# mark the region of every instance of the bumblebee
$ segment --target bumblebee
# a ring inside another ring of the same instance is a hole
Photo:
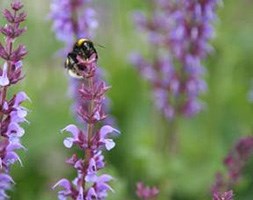
[[[82,77],[79,72],[85,69],[80,65],[78,61],[77,56],[80,56],[82,59],[87,60],[94,54],[95,54],[96,61],[98,59],[98,55],[93,43],[93,42],[88,39],[83,38],[78,40],[77,41],[74,45],[72,51],[68,53],[67,58],[65,62],[65,68],[67,68],[69,75],[75,78],[82,78]]]

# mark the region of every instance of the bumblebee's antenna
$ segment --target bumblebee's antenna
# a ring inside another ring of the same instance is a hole
[[[105,48],[106,47],[98,43],[94,43],[96,47],[97,46],[101,48]]]

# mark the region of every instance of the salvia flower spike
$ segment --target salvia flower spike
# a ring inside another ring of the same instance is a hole
[[[224,160],[224,164],[226,168],[226,173],[223,174],[219,172],[216,175],[215,181],[212,187],[212,192],[222,192],[233,189],[236,185],[238,185],[243,174],[243,170],[250,158],[253,154],[253,137],[251,136],[247,136],[239,139],[233,147],[225,158]]]
[[[76,170],[77,174],[76,178],[72,182],[64,178],[57,182],[54,187],[60,187],[63,189],[58,192],[58,199],[63,200],[69,198],[81,200],[90,200],[97,199],[101,200],[106,199],[108,191],[113,191],[108,183],[114,178],[107,174],[102,174],[98,175],[98,171],[105,167],[104,157],[102,152],[106,150],[108,151],[114,148],[115,144],[111,137],[114,135],[119,133],[119,131],[108,125],[99,126],[100,122],[106,118],[105,112],[103,109],[103,105],[105,98],[105,94],[109,87],[104,82],[97,78],[96,74],[97,72],[97,67],[96,60],[92,56],[87,60],[83,60],[79,58],[79,65],[85,65],[85,72],[81,74],[83,78],[81,88],[79,89],[80,101],[82,101],[77,111],[78,114],[84,125],[84,129],[82,129],[73,124],[71,124],[65,127],[61,132],[68,132],[69,136],[65,138],[64,143],[66,148],[78,147],[84,155],[78,158],[77,154],[73,154],[66,162],[72,166]]]
[[[22,165],[21,160],[15,150],[24,149],[26,148],[21,144],[20,138],[24,135],[25,131],[20,125],[22,122],[26,122],[27,109],[21,105],[26,100],[30,100],[25,92],[21,91],[13,95],[13,97],[9,99],[7,97],[10,89],[24,77],[22,73],[22,61],[27,52],[24,45],[16,45],[16,41],[19,36],[23,34],[26,28],[21,27],[21,23],[25,21],[26,17],[26,13],[22,11],[23,5],[20,1],[14,1],[11,5],[11,9],[4,9],[3,15],[8,24],[0,27],[0,32],[5,39],[4,43],[0,43],[0,56],[4,63],[0,70],[0,135],[1,133],[0,142],[0,199],[7,199],[8,197],[6,193],[7,190],[11,189],[14,182],[10,174],[10,168],[17,160]]]
[[[159,190],[155,187],[151,187],[145,186],[142,182],[138,182],[136,186],[137,186],[136,191],[136,195],[137,195],[139,199],[144,200],[155,200],[157,197],[159,193]]]
[[[134,19],[139,30],[147,34],[149,44],[151,53],[150,60],[146,59],[138,53],[133,53],[131,57],[131,61],[139,70],[145,79],[149,81],[152,87],[155,105],[158,109],[167,119],[171,120],[178,116],[190,117],[196,114],[203,109],[204,105],[199,98],[200,94],[206,91],[206,84],[203,78],[205,71],[203,65],[203,61],[212,50],[212,48],[209,42],[214,36],[214,30],[213,23],[216,19],[216,9],[220,1],[216,0],[201,1],[189,0],[168,1],[166,0],[151,0],[152,4],[152,13],[149,17],[142,12],[138,11],[134,13]]]

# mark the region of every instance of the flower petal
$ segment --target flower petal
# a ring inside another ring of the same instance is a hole
[[[63,129],[60,131],[62,132],[66,131],[72,133],[73,137],[73,138],[77,138],[80,131],[78,127],[75,125],[71,124],[67,126]]]
[[[51,188],[54,189],[59,186],[65,188],[66,190],[70,190],[71,189],[71,185],[70,181],[64,178],[60,180]]]
[[[108,134],[113,132],[120,133],[120,131],[119,131],[116,129],[115,129],[112,127],[108,125],[103,126],[100,130],[100,136],[101,138],[105,138]]]
[[[13,164],[17,161],[19,161],[20,165],[23,166],[22,162],[20,158],[17,153],[16,154],[13,150],[12,152],[8,152],[5,157],[4,160],[6,160],[7,164]]]
[[[7,63],[4,63],[3,70],[2,71],[2,75],[0,77],[0,86],[6,86],[10,83],[7,73],[7,66],[8,68]]]
[[[105,174],[101,175],[98,179],[98,182],[108,182],[112,180],[113,178],[113,177],[107,174]]]
[[[87,176],[86,174],[85,180],[88,182],[95,182],[97,178],[96,173],[97,171],[96,162],[92,157],[89,161],[89,166],[87,172]]]
[[[18,149],[22,149],[26,150],[26,148],[22,145],[19,143],[11,143],[7,146],[6,150],[7,148],[7,151],[12,151]]]
[[[73,145],[74,139],[72,137],[69,137],[65,138],[63,143],[66,148],[71,148]]]
[[[12,135],[13,134],[18,137],[22,137],[23,136],[25,132],[23,128],[18,125],[20,124],[13,122],[9,124],[8,129],[8,135]]]
[[[8,182],[15,183],[11,176],[10,176],[7,174],[2,173],[1,172],[0,177],[1,182]]]
[[[26,100],[29,100],[31,103],[31,100],[27,95],[25,92],[21,91],[17,93],[15,99],[15,103],[14,104],[15,106],[19,106],[20,104]]]
[[[83,187],[80,187],[78,192],[79,192],[77,197],[76,200],[84,200],[83,189]]]
[[[109,151],[113,148],[115,147],[115,142],[111,139],[106,139],[104,140],[106,149]]]
[[[86,195],[87,200],[90,200],[97,199],[97,195],[94,188],[92,187],[88,190],[87,197]]]

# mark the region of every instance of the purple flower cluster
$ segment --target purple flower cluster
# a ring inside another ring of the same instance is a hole
[[[0,199],[4,199],[8,198],[5,190],[9,190],[14,182],[10,175],[10,168],[12,164],[18,161],[22,164],[19,157],[15,151],[19,149],[25,149],[20,142],[20,138],[24,135],[25,131],[19,124],[26,121],[27,109],[20,105],[21,103],[28,99],[29,100],[28,96],[22,90],[9,99],[7,98],[10,87],[18,83],[23,78],[22,71],[22,61],[27,52],[24,46],[22,45],[15,47],[14,43],[19,36],[26,30],[19,25],[26,19],[26,13],[21,11],[23,4],[18,1],[11,3],[11,9],[6,9],[3,11],[3,15],[7,22],[6,26],[0,27],[0,31],[5,39],[5,44],[0,43],[0,56],[4,62],[3,66],[0,70],[0,132],[1,136],[0,143]]]
[[[142,182],[138,182],[137,185],[136,193],[139,198],[143,200],[152,200],[156,199],[157,195],[159,194],[159,190],[155,187],[151,187],[153,188],[144,185]]]
[[[242,172],[249,159],[253,154],[253,137],[249,136],[247,137],[241,138],[230,151],[224,160],[224,164],[227,170],[227,174],[224,175],[219,172],[216,175],[216,179],[212,189],[213,192],[220,192],[225,191],[230,189],[237,184],[242,174]]]
[[[96,15],[95,11],[89,5],[92,0],[52,0],[50,17],[53,21],[53,25],[52,28],[55,33],[58,40],[64,42],[65,46],[64,51],[63,49],[64,55],[71,49],[73,44],[77,39],[82,38],[91,38],[94,34],[94,30],[98,25],[95,17]]]
[[[151,60],[147,60],[139,54],[133,54],[131,59],[133,64],[137,67],[142,74],[151,84],[153,90],[155,102],[157,107],[166,118],[172,119],[177,115],[192,116],[199,112],[203,107],[203,103],[199,99],[199,95],[206,90],[206,84],[202,77],[205,71],[202,64],[203,60],[212,49],[208,42],[214,37],[214,29],[212,25],[216,18],[215,13],[219,0],[207,0],[203,1],[187,0],[170,1],[164,0],[152,1],[152,13],[149,17],[142,12],[136,12],[134,16],[137,27],[142,31],[147,33],[151,49]]]
[[[214,193],[213,196],[213,200],[233,200],[233,195],[234,197],[233,192],[231,189],[230,191],[222,193]]]
[[[66,162],[75,168],[77,172],[77,177],[72,182],[66,179],[61,179],[54,187],[60,186],[64,189],[58,192],[58,197],[60,200],[64,200],[68,197],[80,200],[91,200],[95,199],[102,200],[106,198],[108,190],[113,190],[107,183],[113,178],[108,174],[98,175],[98,171],[102,169],[105,165],[102,153],[103,149],[110,150],[116,145],[110,137],[114,131],[115,134],[120,132],[108,125],[105,125],[99,128],[99,123],[107,117],[103,109],[103,105],[105,98],[105,92],[109,89],[104,82],[99,80],[96,76],[97,66],[95,53],[90,59],[84,60],[78,56],[79,66],[82,65],[84,69],[80,72],[83,78],[82,81],[82,85],[79,92],[82,102],[81,106],[78,109],[78,114],[83,122],[85,130],[83,130],[72,124],[67,126],[62,130],[69,132],[72,136],[65,138],[64,143],[65,147],[70,148],[74,146],[78,147],[84,154],[84,157],[79,157],[75,154],[69,159]]]

